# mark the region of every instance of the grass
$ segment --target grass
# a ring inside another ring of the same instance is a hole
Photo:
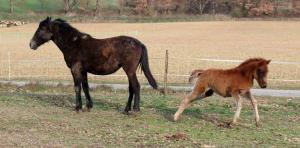
[[[233,99],[225,99],[215,96],[209,99],[205,99],[196,103],[185,111],[181,120],[175,123],[171,119],[184,95],[181,93],[175,93],[167,96],[163,96],[152,91],[142,91],[141,108],[142,112],[129,115],[122,114],[127,99],[127,91],[122,91],[114,92],[108,89],[100,89],[92,90],[91,94],[94,98],[95,106],[91,112],[82,112],[78,114],[73,110],[74,106],[74,96],[72,87],[50,87],[31,85],[23,87],[18,87],[6,85],[0,85],[0,146],[23,146],[25,147],[34,145],[39,146],[56,146],[83,147],[87,146],[98,147],[203,147],[207,146],[228,147],[296,147],[300,145],[300,132],[299,120],[300,102],[299,98],[258,98],[259,103],[259,107],[262,123],[262,127],[258,128],[255,127],[251,108],[249,103],[245,101],[241,116],[241,120],[238,125],[232,128],[226,128],[226,123],[231,121],[235,108]]]

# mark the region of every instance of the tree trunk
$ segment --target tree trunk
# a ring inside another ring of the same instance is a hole
[[[69,1],[70,0],[64,0],[64,8],[65,14],[67,14],[70,8]]]
[[[96,4],[95,17],[96,17],[100,16],[101,12],[100,14],[100,8],[101,10],[100,5],[100,0],[96,0]]]
[[[210,0],[199,0],[199,5],[200,15],[203,15],[203,12],[205,8],[209,1]]]
[[[10,6],[10,13],[13,13],[14,11],[14,9],[13,0],[9,0]]]

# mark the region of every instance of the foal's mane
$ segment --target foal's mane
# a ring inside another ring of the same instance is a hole
[[[87,38],[92,38],[90,34],[89,36],[89,34],[80,32],[80,31],[72,26],[66,21],[62,19],[59,18],[54,20],[53,19],[52,23],[57,24],[58,24],[58,26],[62,29],[59,31],[66,32],[67,32],[75,36],[81,37],[84,36]]]
[[[239,68],[240,68],[245,66],[249,64],[255,63],[263,61],[267,61],[265,59],[261,58],[250,58],[248,59],[240,64],[240,65],[236,67]]]

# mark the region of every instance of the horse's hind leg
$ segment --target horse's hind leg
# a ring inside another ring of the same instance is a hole
[[[127,71],[124,69],[127,75],[129,82],[129,96],[127,104],[125,110],[125,112],[129,112],[127,111],[131,110],[131,103],[134,95],[134,101],[133,110],[136,111],[140,111],[139,103],[140,101],[140,85],[137,78],[136,73],[134,72],[131,73]]]
[[[260,125],[259,120],[259,116],[257,104],[257,100],[254,98],[250,92],[247,92],[245,95],[246,98],[251,101],[251,103],[255,113],[256,126],[258,127]]]
[[[140,99],[140,85],[137,78],[136,74],[134,73],[131,78],[130,81],[132,82],[130,82],[132,86],[134,93],[134,101],[133,110],[136,111],[140,111],[140,105],[139,107]]]
[[[89,87],[88,83],[87,72],[83,72],[82,75],[82,84],[83,90],[85,94],[86,98],[86,104],[88,111],[93,107],[93,102],[90,96],[89,91]]]
[[[195,101],[196,100],[202,99],[206,97],[211,96],[213,94],[213,90],[211,89],[205,92],[206,88],[203,84],[200,83],[202,82],[197,82],[201,84],[196,84],[195,88],[194,89],[189,95],[185,96],[185,97],[181,103],[177,111],[174,116],[174,121],[177,121],[182,113],[185,109],[187,107],[191,105],[191,103]]]
[[[129,83],[129,94],[128,101],[126,107],[124,111],[126,112],[124,113],[129,113],[127,112],[131,111],[132,102],[134,94],[134,91],[132,86],[130,82]]]

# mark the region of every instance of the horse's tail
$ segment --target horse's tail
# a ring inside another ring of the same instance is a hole
[[[189,81],[191,84],[194,80],[195,79],[199,77],[204,71],[205,70],[199,69],[195,69],[197,70],[193,70],[190,75],[189,80]]]
[[[149,67],[148,57],[147,48],[146,49],[145,45],[142,44],[142,53],[140,61],[141,68],[145,75],[150,85],[155,89],[159,88],[158,87],[157,83],[152,74]]]

